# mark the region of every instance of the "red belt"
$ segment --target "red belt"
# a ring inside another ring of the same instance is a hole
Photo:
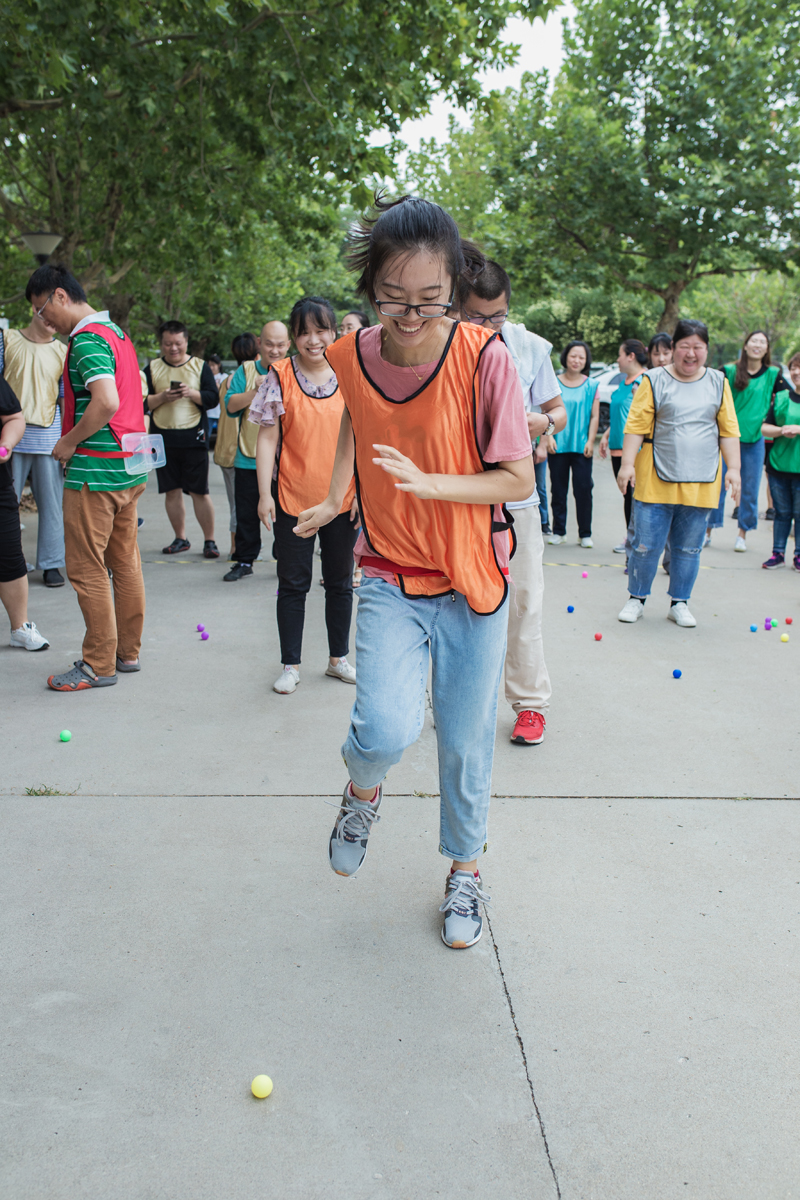
[[[360,565],[369,567],[391,573],[409,577],[434,576],[445,577],[441,571],[416,567],[402,566],[382,557],[370,556],[361,556]]]
[[[133,457],[133,452],[118,451],[114,452],[87,449],[79,446],[74,452],[76,454],[81,454],[93,457],[104,458],[126,458]]]

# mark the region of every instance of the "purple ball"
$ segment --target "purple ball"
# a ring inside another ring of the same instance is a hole
[[[206,641],[204,640],[208,640],[209,636],[209,632],[203,632],[201,635],[201,640]]]
[[[196,628],[197,628],[197,631],[201,633],[205,630],[205,626],[202,624],[198,624]]]

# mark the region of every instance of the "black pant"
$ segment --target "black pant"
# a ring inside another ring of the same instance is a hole
[[[0,582],[13,582],[27,575],[27,567],[22,548],[19,505],[13,485],[9,482],[0,484]]]
[[[551,483],[551,501],[553,518],[552,525],[553,533],[562,536],[566,534],[567,502],[570,471],[572,469],[572,488],[575,504],[580,538],[591,537],[592,509],[592,459],[574,451],[548,455]]]
[[[235,467],[234,490],[237,525],[235,533],[235,548],[233,557],[236,561],[251,565],[258,557],[261,551],[261,525],[258,515],[259,491],[257,473],[255,469]]]
[[[295,665],[301,662],[306,596],[311,587],[314,549],[316,538],[301,539],[293,532],[298,517],[284,513],[276,499],[275,535],[278,583],[277,616],[282,663]],[[340,658],[348,653],[353,601],[352,577],[354,566],[353,553],[357,532],[348,512],[337,516],[331,523],[320,529],[321,563],[326,595],[325,614],[330,656]]]
[[[626,528],[630,525],[634,490],[629,481],[624,497],[624,509]],[[615,479],[617,478],[621,465],[622,460],[620,456],[612,456],[611,461]]]

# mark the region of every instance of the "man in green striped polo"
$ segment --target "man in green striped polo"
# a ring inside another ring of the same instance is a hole
[[[64,516],[67,575],[77,594],[86,625],[82,656],[68,672],[47,679],[51,689],[69,692],[116,684],[118,672],[138,671],[145,606],[144,586],[137,540],[137,502],[145,487],[147,474],[128,475],[121,446],[122,432],[143,430],[141,383],[135,353],[126,334],[105,313],[94,310],[88,303],[82,286],[64,267],[48,263],[33,273],[25,291],[37,314],[54,332],[70,335],[64,382],[66,402],[74,401],[74,417],[65,410],[64,433],[51,452],[65,467]]]

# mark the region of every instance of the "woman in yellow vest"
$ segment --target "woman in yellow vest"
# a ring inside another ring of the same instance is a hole
[[[383,778],[423,729],[429,662],[433,664],[432,703],[439,752],[440,852],[453,860],[446,885],[442,939],[450,948],[465,948],[477,942],[482,932],[479,856],[487,849],[487,825],[499,685],[505,652],[510,538],[505,502],[526,500],[536,488],[532,452],[518,373],[499,335],[474,324],[453,322],[445,314],[460,306],[459,289],[470,290],[484,266],[483,255],[461,239],[455,220],[439,206],[408,195],[393,203],[377,202],[377,215],[363,222],[351,243],[351,264],[359,273],[358,288],[376,311],[379,324],[341,339],[326,351],[346,401],[328,499],[301,514],[296,534],[307,538],[336,518],[355,468],[363,533],[355,549],[364,571],[357,614],[357,693],[343,755],[350,777],[328,847],[330,866],[339,875],[353,875],[361,867],[380,804]]]
[[[273,686],[276,692],[289,695],[298,687],[306,598],[312,582],[314,540],[299,541],[293,533],[300,512],[325,499],[332,473],[344,404],[334,373],[325,358],[325,350],[336,338],[336,316],[328,301],[320,297],[307,297],[295,304],[289,321],[297,354],[274,363],[251,403],[249,421],[260,426],[256,454],[260,499],[257,513],[268,529],[274,524],[278,582],[277,617],[283,670]],[[352,475],[333,520],[320,534],[322,571],[326,596],[325,613],[330,658],[324,674],[354,684],[357,673],[347,661],[353,599],[353,549],[356,537],[357,510]]]

